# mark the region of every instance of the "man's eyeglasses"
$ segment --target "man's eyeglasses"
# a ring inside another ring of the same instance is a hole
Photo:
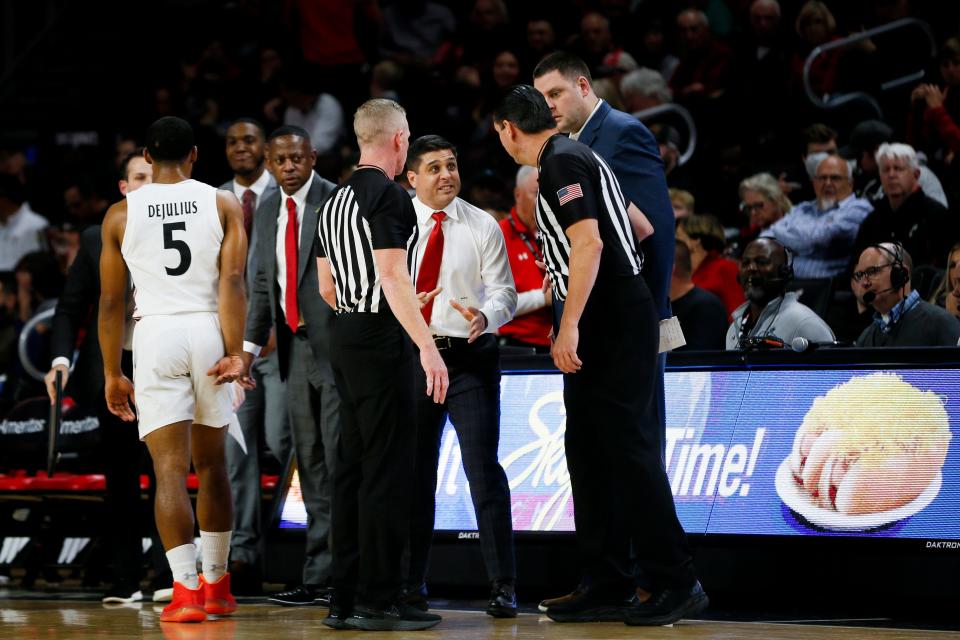
[[[893,263],[886,263],[886,264],[870,267],[861,271],[855,271],[852,275],[853,279],[858,283],[862,281],[864,277],[870,278],[871,280],[875,277],[885,268],[892,266]]]
[[[745,202],[741,202],[740,206],[740,210],[745,213],[749,214],[763,209],[766,203],[760,202],[750,204]]]
[[[817,175],[813,178],[817,181],[823,183],[830,182],[837,183],[841,183],[847,181],[848,177],[837,174],[833,174],[831,175]]]

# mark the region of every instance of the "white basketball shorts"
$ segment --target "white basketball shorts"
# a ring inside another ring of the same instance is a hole
[[[139,436],[141,440],[154,430],[177,422],[188,421],[212,427],[225,427],[233,415],[229,384],[214,385],[215,377],[207,375],[207,371],[225,354],[218,315],[210,312],[169,315],[148,315],[137,321],[133,339],[134,389],[139,425]]]

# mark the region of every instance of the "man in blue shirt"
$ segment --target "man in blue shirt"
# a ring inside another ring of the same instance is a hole
[[[823,279],[841,275],[848,267],[852,248],[861,224],[874,208],[867,200],[854,195],[849,165],[841,157],[832,155],[821,160],[816,169],[814,179],[815,200],[804,202],[797,205],[785,216],[760,234],[764,237],[773,237],[790,250],[794,257],[793,265],[796,279]]]

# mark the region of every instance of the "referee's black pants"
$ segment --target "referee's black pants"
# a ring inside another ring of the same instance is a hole
[[[640,276],[629,278],[612,278],[596,283],[580,321],[578,354],[584,365],[578,373],[564,375],[564,397],[567,414],[565,448],[573,495],[576,532],[587,574],[600,589],[632,590],[634,584],[629,549],[619,542],[625,534],[630,538],[638,566],[648,580],[652,590],[690,587],[696,579],[684,532],[677,517],[669,482],[661,459],[661,436],[655,397],[659,338],[656,309],[646,284]]]
[[[450,383],[445,402],[439,405],[426,395],[426,381],[422,366],[416,363],[417,451],[415,484],[411,523],[409,564],[405,581],[415,589],[425,582],[435,518],[435,499],[441,438],[448,414],[457,434],[464,470],[468,481],[479,533],[481,549],[489,580],[513,581],[516,577],[509,482],[498,458],[500,423],[500,385],[499,348],[494,335],[485,334],[471,344],[465,339],[452,339],[449,346],[439,351],[448,369]]]
[[[340,398],[341,431],[334,474],[331,511],[332,583],[344,599],[353,595],[358,603],[382,609],[399,594],[402,580],[401,560],[409,530],[410,505],[416,438],[413,396],[413,347],[398,321],[388,312],[378,313],[350,313],[336,316],[333,325],[330,357]]]

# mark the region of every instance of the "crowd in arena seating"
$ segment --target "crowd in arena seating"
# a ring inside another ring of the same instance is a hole
[[[801,303],[825,289],[832,295],[822,314],[837,338],[853,343],[874,319],[857,277],[860,255],[877,242],[900,242],[894,266],[913,261],[912,292],[958,318],[960,160],[960,9],[948,3],[890,0],[870,2],[746,0],[510,2],[499,0],[397,2],[393,0],[250,2],[250,21],[265,15],[260,34],[224,34],[238,23],[237,17],[201,32],[207,39],[183,50],[175,74],[160,73],[147,95],[125,95],[144,127],[158,115],[185,115],[195,127],[201,151],[194,178],[217,185],[231,176],[222,152],[227,125],[240,115],[260,120],[268,131],[285,123],[306,128],[319,154],[317,173],[336,182],[349,175],[357,158],[349,130],[353,109],[369,97],[391,97],[407,107],[413,134],[437,133],[459,144],[464,197],[501,220],[513,207],[515,166],[501,148],[491,122],[491,110],[514,83],[530,83],[532,68],[547,53],[564,48],[583,58],[592,69],[597,93],[615,108],[638,114],[657,136],[678,223],[677,238],[685,245],[678,291],[689,284],[720,299],[730,322],[747,299],[739,259],[750,242],[771,237],[786,249]],[[120,162],[141,140],[107,122],[90,124],[100,132],[97,149],[70,147],[41,155],[23,135],[0,139],[0,374],[4,375],[0,406],[43,392],[39,382],[26,377],[15,349],[20,330],[32,317],[55,304],[66,271],[78,249],[81,230],[99,221],[117,194],[115,181]],[[809,54],[851,35],[904,18],[918,18],[931,26],[937,51],[932,57],[923,30],[909,27],[864,39],[808,59]],[[869,96],[830,109],[817,105],[855,92]],[[42,339],[30,348],[38,366],[45,367]],[[915,73],[912,83],[888,82]],[[692,129],[674,107],[692,116]]]

